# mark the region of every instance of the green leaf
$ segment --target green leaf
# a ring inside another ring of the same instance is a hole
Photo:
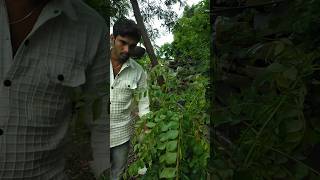
[[[163,124],[161,127],[161,131],[164,132],[168,130],[169,128],[170,127],[166,124]]]
[[[172,178],[176,176],[176,169],[174,168],[165,168],[161,171],[160,176],[160,178]]]
[[[167,140],[168,138],[167,133],[163,133],[159,135],[160,141],[163,142]]]
[[[176,152],[172,153],[174,152],[166,152],[165,154],[160,156],[160,163],[162,163],[166,162],[166,164],[175,164],[176,162],[177,157],[177,153]]]
[[[170,141],[166,143],[166,147],[167,151],[172,151],[176,150],[177,146],[177,142],[175,139],[174,141]]]
[[[141,165],[137,162],[135,162],[131,164],[127,171],[129,172],[127,173],[131,176],[135,176],[138,172],[140,166],[138,165]]]
[[[277,76],[277,78],[275,80],[278,86],[281,87],[285,88],[289,88],[290,82],[291,81],[289,81],[282,76]]]
[[[276,72],[282,72],[286,69],[285,66],[282,65],[276,62],[274,63],[273,63],[267,67],[266,71],[267,69],[267,71],[275,73]]]
[[[139,147],[140,149],[140,144],[139,143],[135,145],[134,146],[134,151],[136,152]]]
[[[301,119],[287,119],[286,122],[286,128],[287,132],[291,133],[292,132],[296,132],[302,130],[302,129],[304,126],[304,121]]]
[[[285,45],[293,45],[293,43],[290,39],[286,38],[282,38],[280,39],[281,43],[283,43]]]
[[[239,104],[234,103],[230,105],[230,108],[231,112],[238,116],[239,115],[240,115],[242,108],[242,106],[239,106]]]
[[[171,117],[171,120],[175,121],[179,121],[179,116],[177,115],[175,115]]]
[[[296,80],[298,72],[296,68],[292,67],[290,68],[285,71],[284,70],[283,76],[288,79],[293,81]]]
[[[155,118],[155,122],[157,122],[161,121],[161,120],[157,115]]]
[[[146,125],[147,127],[152,128],[156,126],[156,123],[150,122],[149,121]]]
[[[160,117],[160,119],[164,120],[165,118],[166,120],[166,115],[161,114]]]
[[[178,137],[179,131],[177,130],[171,130],[167,132],[167,139],[176,139]]]
[[[165,154],[166,158],[165,156],[166,160],[166,163],[169,164],[175,164],[176,162],[177,157],[177,153],[176,152],[172,153],[173,152],[168,152]]]
[[[166,148],[166,144],[164,143],[160,143],[157,145],[157,149],[162,150],[164,150]]]
[[[193,146],[193,150],[195,154],[199,156],[200,155],[203,153],[203,150],[201,145],[199,144],[195,144],[197,145]]]
[[[178,122],[172,121],[171,121],[167,124],[165,124],[161,126],[161,131],[163,132],[168,130],[169,129],[176,129],[174,130],[178,129],[179,125]]]
[[[284,44],[282,42],[278,42],[278,44],[277,42],[274,50],[274,55],[276,56],[280,54],[282,51],[283,53],[283,51],[285,48]]]

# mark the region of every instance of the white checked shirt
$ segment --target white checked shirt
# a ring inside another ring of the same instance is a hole
[[[148,94],[147,77],[146,73],[143,69],[138,63],[131,59],[130,59],[125,63],[123,64],[121,69],[117,76],[114,78],[113,68],[110,60],[110,101],[110,147],[114,147],[123,144],[129,140],[134,131],[134,121],[136,117],[135,105],[138,105],[138,115],[141,117],[149,112],[149,101]]]
[[[106,50],[109,46],[105,38],[109,33],[104,21],[99,15],[80,0],[51,0],[43,9],[33,29],[22,43],[13,59],[10,38],[10,34],[6,8],[4,0],[0,0],[0,180],[20,180],[48,180],[55,179],[59,180],[66,179],[64,172],[64,157],[65,139],[72,112],[72,104],[68,92],[75,87],[81,87],[84,92],[101,95],[107,93],[102,89],[97,88],[107,86],[109,70]],[[99,173],[110,166],[109,161],[109,123],[105,104],[101,115],[94,123],[89,116],[92,144],[95,172]],[[106,105],[108,96],[102,100]]]

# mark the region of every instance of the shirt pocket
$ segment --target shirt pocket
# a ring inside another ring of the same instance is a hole
[[[120,80],[119,84],[116,86],[110,88],[114,88],[111,91],[111,101],[118,102],[123,102],[128,103],[133,97],[135,91],[137,87],[137,83],[133,81],[125,80]]]
[[[78,64],[77,64],[75,59],[71,57],[63,57],[59,56],[61,57],[54,57],[48,58],[48,61],[46,61],[44,67],[46,71],[46,75],[49,80],[49,82],[58,85],[60,85],[68,87],[77,87],[85,83],[86,82],[85,67],[84,65]]]
[[[133,80],[121,80],[119,84],[120,88],[126,89],[132,91],[136,89],[137,87],[137,83]]]

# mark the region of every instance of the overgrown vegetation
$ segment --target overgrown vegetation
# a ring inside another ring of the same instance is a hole
[[[320,2],[309,0],[304,1],[294,0],[276,5],[258,6],[254,8],[245,8],[235,13],[224,12],[216,17],[215,28],[216,45],[215,62],[217,66],[215,70],[216,80],[216,98],[213,117],[215,129],[214,155],[210,163],[210,170],[214,179],[319,179],[319,162],[313,158],[319,158],[316,150],[320,142],[319,115],[316,110],[320,102],[319,97],[319,40],[318,36],[320,12],[319,13]],[[270,1],[243,1],[244,5],[255,5]],[[222,5],[227,2],[221,1]]]

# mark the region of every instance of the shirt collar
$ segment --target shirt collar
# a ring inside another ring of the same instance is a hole
[[[124,63],[124,65],[126,65],[131,68],[135,69],[135,65],[134,67],[132,60],[133,61],[130,57],[127,62]]]
[[[121,66],[125,67],[129,67],[135,69],[135,67],[133,63],[133,59],[130,58]],[[111,57],[110,59],[110,65],[112,68]]]
[[[49,4],[54,8],[56,9],[54,10],[59,10],[64,13],[67,17],[74,21],[78,20],[78,17],[75,9],[72,3],[72,0],[52,0],[51,5],[49,1]]]

